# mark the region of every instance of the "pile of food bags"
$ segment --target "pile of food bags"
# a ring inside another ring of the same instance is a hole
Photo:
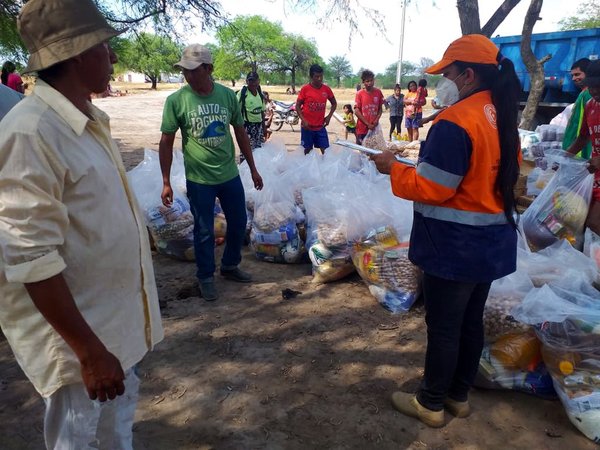
[[[301,149],[289,152],[281,142],[270,141],[254,153],[256,165],[263,178],[265,187],[261,192],[254,189],[247,163],[240,166],[241,177],[246,191],[246,201],[250,225],[250,243],[256,257],[262,261],[278,263],[294,263],[308,261],[312,264],[313,282],[324,283],[339,280],[357,271],[369,286],[370,292],[391,312],[403,312],[408,310],[419,294],[420,271],[408,259],[408,239],[412,225],[412,202],[397,198],[392,194],[388,177],[378,173],[373,163],[360,153],[334,144],[322,155],[315,151],[305,157]]]
[[[484,310],[484,322],[485,344],[480,361],[479,370],[476,380],[476,386],[493,389],[505,389],[523,392],[546,398],[554,398],[555,394],[551,378],[542,359],[540,342],[530,326],[515,319],[512,312],[534,287],[532,282],[525,271],[518,271],[493,282]]]
[[[514,311],[517,320],[535,326],[536,334],[542,344],[542,357],[552,377],[554,387],[570,420],[582,433],[595,442],[600,443],[600,299],[597,292],[584,278],[575,276],[556,284],[545,285],[532,290]]]

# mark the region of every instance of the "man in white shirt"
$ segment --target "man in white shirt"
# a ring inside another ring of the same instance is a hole
[[[46,403],[44,434],[47,447],[53,449],[73,448],[132,449],[132,427],[139,383],[133,368],[163,336],[151,258],[144,222],[128,184],[119,151],[111,137],[108,117],[88,101],[90,94],[105,91],[117,58],[107,41],[119,33],[108,25],[91,0],[31,0],[23,7],[18,20],[19,32],[30,53],[26,72],[37,72],[39,78],[33,92],[6,115],[0,128],[0,325],[20,365]]]

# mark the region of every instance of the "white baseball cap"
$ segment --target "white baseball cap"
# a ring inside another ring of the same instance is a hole
[[[193,44],[186,47],[183,51],[180,61],[173,66],[189,70],[194,70],[202,64],[214,64],[210,50],[205,46],[198,44]]]

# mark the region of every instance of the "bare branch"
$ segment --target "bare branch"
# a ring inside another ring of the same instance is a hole
[[[470,34],[481,33],[480,19],[479,17],[478,0],[457,0],[457,7],[460,19],[461,31],[463,35]]]
[[[520,0],[505,0],[502,4],[494,13],[484,26],[481,31],[482,34],[490,38],[492,34],[498,27],[506,18],[516,5],[520,3]]]

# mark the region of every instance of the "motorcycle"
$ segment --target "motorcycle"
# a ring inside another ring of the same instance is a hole
[[[271,129],[274,131],[279,131],[282,127],[284,123],[288,123],[294,132],[294,125],[299,125],[299,117],[296,111],[295,103],[287,103],[279,101],[273,101],[275,108],[273,112],[273,116],[272,120]]]

